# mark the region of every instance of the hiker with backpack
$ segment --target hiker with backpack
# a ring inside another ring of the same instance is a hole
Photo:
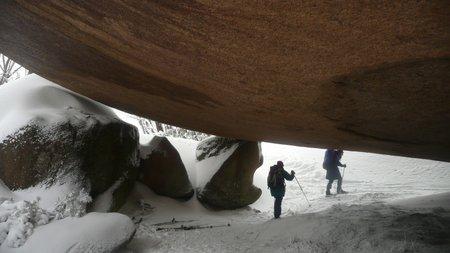
[[[328,181],[327,187],[326,190],[326,196],[330,196],[331,194],[330,190],[331,190],[332,185],[333,181],[337,179],[338,181],[337,190],[337,194],[343,194],[347,193],[346,191],[342,190],[342,177],[341,175],[338,167],[346,167],[346,164],[341,164],[340,159],[342,158],[343,154],[343,150],[327,149],[325,153],[324,161],[323,164],[323,168],[327,170],[326,177]]]
[[[275,198],[274,205],[274,218],[277,219],[281,216],[281,208],[282,200],[285,194],[285,180],[289,181],[293,180],[295,176],[295,172],[292,170],[290,174],[284,170],[284,165],[282,161],[278,161],[276,165],[271,166],[267,180],[268,187],[270,188],[271,195]]]

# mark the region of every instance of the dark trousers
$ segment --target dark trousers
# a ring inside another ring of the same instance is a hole
[[[340,177],[337,179],[338,181],[337,191],[338,193],[341,192],[342,188],[342,177]],[[327,193],[329,193],[332,187],[332,182],[333,184],[334,179],[330,179],[327,185]]]
[[[274,203],[274,216],[275,218],[279,218],[281,214],[281,206],[283,197],[276,197]]]

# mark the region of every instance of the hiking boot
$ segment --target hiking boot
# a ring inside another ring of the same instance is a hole
[[[349,192],[342,190],[341,190],[336,193],[338,194],[346,194]]]
[[[326,196],[330,196],[331,194],[329,190],[326,191]]]

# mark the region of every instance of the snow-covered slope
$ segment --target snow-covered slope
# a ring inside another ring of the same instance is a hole
[[[184,203],[155,195],[143,185],[138,185],[131,200],[140,203],[140,209],[129,206],[121,211],[132,215],[139,222],[136,235],[123,252],[291,252],[437,252],[447,252],[450,248],[450,209],[436,202],[446,203],[450,202],[450,193],[404,200],[409,204],[397,203],[387,204],[379,202],[374,202],[367,204],[333,204],[327,209],[319,212],[287,214],[279,220],[270,219],[266,214],[249,210],[227,211],[216,212],[205,209],[194,200]],[[431,206],[427,204],[432,202],[437,205]]]
[[[264,159],[264,165],[256,171],[254,178],[254,184],[267,190],[266,179],[270,165],[275,164],[277,160],[283,160],[287,171],[294,170],[305,192],[312,204],[311,209],[306,203],[299,187],[295,181],[287,182],[287,189],[285,198],[283,202],[283,207],[286,212],[309,212],[323,210],[333,204],[340,203],[357,204],[419,196],[450,191],[450,163],[428,160],[355,152],[345,151],[341,162],[347,163],[347,169],[341,171],[344,175],[343,189],[351,193],[348,195],[325,199],[324,195],[327,182],[325,178],[326,171],[321,168],[325,151],[320,149],[315,149],[268,143],[263,143],[262,148]],[[251,206],[264,211],[271,211],[273,199],[270,195],[269,191],[265,190],[260,199]],[[335,181],[332,192],[336,190],[336,183]]]
[[[404,208],[378,203],[374,203],[363,205],[351,205],[337,204],[326,210],[319,212],[294,215],[275,220],[270,220],[244,225],[238,224],[234,226],[224,228],[210,229],[185,236],[185,240],[198,247],[198,252],[347,252],[448,252],[450,248],[450,209],[435,209],[423,208],[422,203],[411,200],[411,208]],[[209,249],[202,248],[201,243],[211,245]],[[450,194],[445,194],[445,201],[450,202]],[[427,196],[428,201],[432,201],[437,196]],[[173,233],[173,237],[179,238],[183,235]],[[198,237],[200,242],[193,240]],[[193,249],[185,252],[195,252]]]

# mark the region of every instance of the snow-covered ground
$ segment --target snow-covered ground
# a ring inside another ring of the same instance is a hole
[[[261,198],[247,209],[228,211],[214,211],[205,209],[195,198],[185,202],[181,202],[156,195],[142,184],[137,184],[133,195],[121,212],[130,216],[137,224],[137,233],[124,252],[383,252],[421,252],[427,250],[431,252],[443,252],[450,249],[450,241],[438,241],[436,246],[427,245],[435,237],[439,238],[443,233],[440,229],[450,222],[450,206],[441,203],[450,202],[450,183],[450,163],[356,152],[345,152],[342,161],[348,165],[344,175],[344,188],[350,194],[325,197],[325,172],[322,168],[324,150],[267,143],[262,143],[264,165],[255,172],[254,184],[264,190]],[[294,170],[311,204],[309,208],[295,180],[287,183],[287,190],[281,220],[272,220],[272,212],[273,200],[266,186],[266,177],[270,166],[280,160],[284,161],[286,171]],[[171,142],[180,152],[194,186],[200,185],[203,181],[198,169],[204,169],[204,164],[195,162],[195,141],[184,140],[172,138]],[[402,199],[441,193],[445,195],[430,196],[417,200],[408,200],[409,205],[397,206],[393,204]],[[408,226],[413,226],[420,232],[408,233]],[[424,240],[417,238],[417,233],[423,233],[427,235]],[[201,229],[181,230],[181,225]],[[450,237],[450,227],[442,231]]]
[[[325,175],[326,171],[322,167],[325,150],[299,147],[267,143],[263,143],[264,165],[255,172],[254,184],[265,190],[266,178],[270,165],[275,164],[278,159],[284,161],[286,171],[294,170],[305,192],[312,204],[310,209],[306,203],[298,185],[295,181],[288,182],[286,195],[283,206],[285,211],[300,212],[309,212],[322,210],[329,207],[331,203],[359,204],[396,199],[406,198],[450,191],[450,163],[419,159],[346,151],[343,156],[342,162],[347,164],[345,171],[341,170],[344,175],[343,189],[352,194],[328,198],[324,198],[326,182]],[[272,201],[269,191],[263,191],[262,198],[252,206],[264,211],[272,208],[266,204]],[[336,191],[336,181],[333,186],[333,191]]]

